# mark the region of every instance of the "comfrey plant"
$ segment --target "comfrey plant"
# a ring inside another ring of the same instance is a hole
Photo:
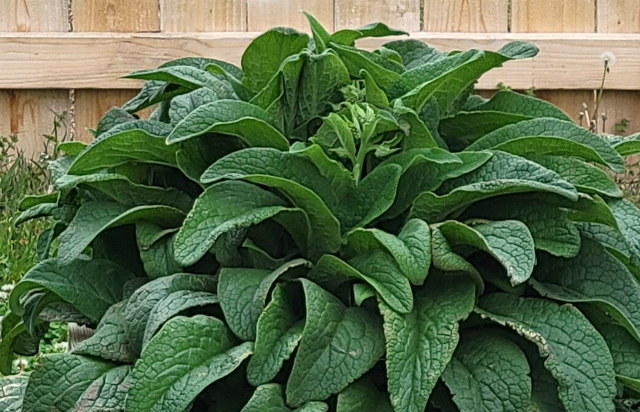
[[[496,52],[477,50],[443,53],[413,39],[392,41],[372,52],[354,47],[357,38],[403,34],[380,23],[330,34],[309,16],[313,37],[285,28],[271,29],[254,40],[244,52],[241,68],[215,59],[185,58],[128,76],[147,81],[139,94],[122,107],[109,110],[98,123],[93,143],[64,142],[59,149],[67,154],[51,164],[54,193],[25,198],[18,222],[50,214],[56,221],[38,240],[39,261],[9,295],[10,313],[1,320],[0,370],[8,374],[14,354],[34,353],[49,321],[71,321],[93,326],[97,332],[68,353],[45,356],[30,376],[4,377],[0,410],[11,411],[370,411],[606,411],[632,407],[640,385],[640,211],[626,199],[604,169],[624,170],[624,155],[640,151],[638,140],[613,143],[576,125],[551,103],[505,90],[487,100],[472,94],[475,81],[485,72],[510,60],[536,56],[533,44],[513,41]],[[142,121],[133,113],[157,104],[150,118]]]

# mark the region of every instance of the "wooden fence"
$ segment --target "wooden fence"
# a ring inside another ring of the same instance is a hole
[[[614,132],[616,123],[627,120],[626,133],[640,131],[640,0],[73,0],[0,0],[0,135],[18,134],[20,148],[33,155],[42,147],[42,135],[51,131],[55,114],[67,112],[66,122],[69,134],[79,140],[90,140],[86,128],[95,126],[101,114],[110,107],[121,104],[133,95],[141,82],[117,78],[136,69],[154,67],[167,60],[188,55],[200,55],[239,61],[242,50],[257,33],[274,26],[288,26],[307,31],[307,22],[298,10],[303,9],[311,13],[326,27],[334,30],[380,21],[409,32],[414,37],[446,50],[475,47],[496,50],[508,40],[523,39],[534,41],[542,51],[535,59],[510,63],[482,78],[477,87],[492,90],[501,82],[516,89],[535,88],[536,95],[553,102],[577,120],[583,102],[591,103],[602,76],[601,53],[610,50],[617,58],[608,76],[601,111],[607,114],[606,132]],[[374,47],[381,42],[370,40],[359,44]]]

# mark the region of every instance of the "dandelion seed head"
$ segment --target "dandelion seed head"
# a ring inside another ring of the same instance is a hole
[[[614,54],[610,51],[605,51],[600,57],[601,60],[603,64],[605,64],[609,67],[613,66],[616,62],[616,58]]]

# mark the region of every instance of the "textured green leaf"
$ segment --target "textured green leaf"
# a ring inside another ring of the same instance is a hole
[[[534,241],[526,225],[519,221],[511,220],[481,223],[470,226],[456,221],[446,221],[436,226],[447,240],[450,246],[457,246],[461,245],[470,246],[486,252],[497,260],[504,268],[512,286],[516,286],[526,281],[532,273],[535,263]]]
[[[383,90],[389,90],[392,85],[400,78],[400,73],[404,70],[401,64],[374,53],[358,49],[354,47],[335,43],[331,43],[330,47],[335,50],[349,71],[352,76],[358,76],[362,69],[366,70]]]
[[[124,310],[126,306],[126,302],[122,301],[113,305],[106,311],[96,329],[94,335],[78,343],[73,349],[74,354],[93,356],[121,363],[133,363],[137,358],[137,354],[131,347],[130,340],[125,327],[124,316]]]
[[[387,97],[383,90],[378,86],[375,80],[367,71],[363,69],[359,74],[365,82],[366,102],[373,105],[381,107],[389,107],[389,102]]]
[[[347,69],[340,59],[333,50],[326,50],[320,54],[311,54],[305,59],[300,76],[300,84],[297,115],[297,124],[303,124],[317,116],[323,115],[331,108],[331,104],[338,101],[341,96],[339,92],[340,88],[349,82],[349,73]]]
[[[582,236],[595,240],[617,256],[622,256],[627,259],[629,259],[631,255],[629,247],[623,235],[615,229],[609,226],[599,223],[584,223],[582,222],[577,224],[578,227]]]
[[[425,192],[416,199],[411,215],[429,222],[437,222],[452,212],[478,201],[501,195],[528,192],[546,192],[556,194],[573,201],[578,199],[577,191],[571,184],[561,179],[555,172],[551,171],[521,157],[502,152],[496,151],[488,161],[478,168],[460,177],[449,180],[440,187],[439,193],[447,193],[440,195],[429,192]]]
[[[452,118],[444,119],[440,124],[440,131],[443,136],[468,141],[473,141],[503,126],[538,117],[546,117],[569,121],[571,120],[565,113],[549,102],[509,90],[501,90],[494,94],[490,100],[484,101],[468,110],[462,111]]]
[[[378,390],[365,376],[350,385],[338,394],[336,409],[337,412],[358,412],[362,411],[375,412],[389,412],[393,410],[387,394]]]
[[[217,95],[212,89],[205,87],[201,87],[190,92],[176,96],[171,100],[171,104],[168,113],[171,123],[174,127],[178,123],[198,107],[216,100],[227,98]]]
[[[288,380],[286,391],[287,403],[296,406],[312,400],[322,400],[333,394],[340,392],[352,382],[361,376],[375,364],[384,351],[384,338],[380,320],[374,315],[359,308],[346,307],[335,297],[310,281],[301,279],[305,294],[306,322],[292,370]]]
[[[144,349],[139,360],[135,365],[131,374],[131,385],[126,400],[126,412],[149,411],[185,411],[196,396],[209,385],[231,373],[252,353],[253,343],[247,342],[234,347],[233,337],[222,321],[209,316],[197,315],[191,318],[183,317],[176,317],[168,321]]]
[[[22,374],[20,375],[11,376],[0,379],[0,409],[6,412],[21,412],[24,393],[28,382],[28,376]]]
[[[36,218],[51,216],[59,207],[57,203],[40,203],[29,208],[22,212],[19,216],[14,219],[13,223],[16,227],[23,223]]]
[[[519,220],[525,224],[531,233],[536,249],[544,250],[556,256],[569,257],[575,256],[580,248],[580,234],[575,224],[568,217],[566,212],[556,206],[543,201],[519,196],[511,196],[508,201],[492,200],[473,207],[464,214],[468,217],[496,220]]]
[[[420,40],[411,39],[394,41],[384,44],[383,47],[396,51],[401,56],[403,64],[408,71],[414,68],[430,62],[443,59],[447,54],[429,46]]]
[[[197,200],[176,237],[174,243],[176,261],[184,266],[192,265],[205,255],[219,237],[225,233],[242,229],[274,217],[279,214],[296,212],[297,209],[288,208],[283,200],[277,196],[253,184],[240,181],[224,181],[208,187]]]
[[[356,29],[346,29],[340,30],[332,34],[330,40],[333,42],[345,45],[352,45],[355,40],[368,37],[382,37],[400,35],[407,35],[407,33],[401,30],[393,29],[382,23],[372,23]]]
[[[168,83],[173,83],[192,90],[202,87],[206,87],[214,91],[218,95],[220,99],[231,99],[237,97],[231,85],[223,78],[210,73],[202,68],[195,67],[188,65],[173,65],[147,70],[139,70],[122,77],[129,78],[162,81]]]
[[[567,259],[546,257],[540,260],[535,272],[532,286],[542,295],[558,300],[570,302],[591,302],[600,307],[604,307],[615,319],[623,325],[640,341],[640,285],[634,276],[625,265],[612,255],[598,242],[587,238],[583,238],[580,252],[575,258]]]
[[[24,397],[22,410],[37,412],[61,412],[72,411],[87,389],[111,370],[115,366],[109,363],[81,356],[66,354],[51,354],[42,358],[41,363],[30,375]]]
[[[523,411],[528,409],[531,396],[531,380],[529,376],[530,369],[525,356],[520,348],[509,339],[490,333],[471,334],[468,339],[463,340],[457,347],[452,359],[442,374],[442,379],[453,395],[453,400],[461,411]]]
[[[382,249],[391,254],[406,277],[415,285],[421,285],[427,276],[431,260],[431,236],[428,224],[418,219],[411,219],[404,226],[397,236],[378,229],[356,229],[347,235],[347,245],[357,253],[361,253],[374,249]]]
[[[136,276],[112,262],[104,260],[77,259],[65,264],[58,259],[53,258],[40,262],[30,269],[12,291],[9,303],[13,313],[22,314],[24,310],[20,301],[21,297],[33,289],[44,288],[52,292],[73,306],[84,315],[97,322],[111,306],[122,299],[122,286],[127,281],[132,279]]]
[[[141,222],[136,224],[136,237],[141,261],[142,261],[145,273],[149,278],[154,279],[176,273],[182,272],[183,267],[174,260],[174,250],[175,228],[169,229],[163,229],[157,226],[147,222]],[[142,238],[145,233],[158,236],[146,244]]]
[[[437,226],[431,227],[432,239],[432,260],[433,268],[446,272],[452,272],[466,275],[475,283],[478,295],[484,291],[484,281],[477,269],[461,255],[453,251],[446,238]]]
[[[640,343],[636,340],[622,327],[611,323],[598,325],[598,331],[601,333],[608,345],[612,356],[617,379],[630,388],[636,390],[640,389]]]
[[[304,325],[301,314],[296,310],[297,299],[290,285],[278,284],[273,291],[271,300],[259,317],[257,322],[254,354],[251,357],[247,366],[247,379],[251,385],[257,386],[271,381],[278,373],[282,367],[284,361],[288,359],[296,348],[301,338]]]
[[[131,370],[131,365],[123,365],[110,370],[91,383],[77,401],[75,407],[74,412],[94,411],[97,412],[120,412],[124,410],[125,400],[129,387],[129,373]]]
[[[79,256],[91,243],[98,235],[107,229],[141,221],[152,221],[156,224],[171,227],[179,226],[184,218],[184,212],[169,206],[156,205],[132,207],[111,202],[99,201],[95,201],[82,204],[69,226],[60,234],[58,256],[63,263],[68,263]]]
[[[199,275],[182,273],[160,278],[147,283],[140,287],[132,294],[127,303],[124,313],[125,328],[130,340],[130,346],[133,352],[137,354],[141,351],[147,326],[150,322],[154,323],[157,320],[150,320],[151,313],[163,312],[165,308],[160,305],[168,303],[163,300],[175,292],[184,291],[204,292],[215,293],[217,285],[217,279],[210,275]]]
[[[112,107],[104,113],[100,119],[96,128],[95,132],[95,136],[98,136],[106,132],[115,126],[120,124],[137,120],[137,118],[131,114],[129,112],[118,107]]]
[[[476,309],[477,313],[498,323],[511,328],[538,346],[541,357],[546,358],[545,366],[558,382],[558,394],[567,411],[614,411],[613,399],[616,393],[612,359],[605,341],[583,315],[574,307],[570,305],[561,306],[548,300],[533,298],[520,298],[505,294],[496,293],[481,298]]]
[[[418,111],[422,108],[427,100],[432,97],[437,101],[440,113],[450,113],[461,94],[466,92],[483,73],[509,60],[534,57],[539,50],[532,44],[524,42],[511,42],[504,46],[497,52],[474,50],[449,55],[445,58],[416,68],[403,73],[394,88],[396,98],[400,96],[404,105]]]
[[[232,135],[242,139],[248,146],[271,147],[286,151],[289,146],[287,139],[272,125],[274,121],[268,113],[259,107],[244,101],[223,99],[202,105],[192,111],[177,124],[166,140],[169,145],[208,133],[218,133]]]
[[[177,146],[166,146],[164,136],[151,134],[145,130],[133,129],[119,132],[95,141],[76,157],[68,172],[70,174],[87,174],[133,161],[173,166],[176,164],[175,157]]]
[[[267,85],[270,79],[277,73],[285,59],[290,56],[298,53],[307,46],[309,39],[308,35],[301,33],[289,28],[282,28],[280,27],[269,30],[262,34],[252,41],[245,51],[242,57],[242,66],[245,76],[244,82],[250,90],[257,92]]]
[[[283,387],[279,384],[272,383],[263,385],[257,387],[248,403],[242,408],[241,412],[328,412],[329,406],[323,402],[309,402],[294,410],[290,409],[285,403]]]
[[[632,135],[620,138],[617,142],[612,142],[614,147],[618,153],[622,156],[627,156],[635,154],[640,153],[640,132]]]
[[[207,292],[201,291],[179,290],[169,294],[158,302],[149,313],[143,339],[143,347],[147,344],[159,329],[170,319],[178,315],[182,312],[190,309],[207,306],[219,303],[217,295]]]
[[[354,279],[362,280],[368,284],[395,310],[402,313],[410,312],[413,305],[413,299],[411,286],[407,277],[403,274],[392,256],[380,250],[373,250],[355,256],[347,262],[333,255],[323,255],[309,274],[308,277],[323,286],[331,289],[344,282]]]
[[[640,209],[627,199],[615,199],[607,203],[614,216],[620,230],[629,246],[630,251],[632,255],[632,264],[634,261],[636,265],[640,265],[640,225],[637,223],[640,222]]]
[[[466,150],[477,150],[492,149],[503,150],[515,154],[525,155],[530,154],[543,154],[576,156],[605,165],[617,172],[624,172],[624,160],[604,137],[594,134],[570,121],[548,118],[538,118],[517,123],[500,128],[484,136],[468,146]]]
[[[458,322],[467,317],[473,308],[475,296],[473,284],[464,277],[447,276],[440,279],[428,278],[427,283],[416,291],[414,310],[407,314],[398,314],[384,303],[380,302],[380,310],[384,318],[384,332],[386,340],[386,362],[388,381],[388,389],[393,407],[398,411],[417,412],[425,409],[430,393],[451,357],[458,342]]]

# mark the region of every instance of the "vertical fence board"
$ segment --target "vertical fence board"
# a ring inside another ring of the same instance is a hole
[[[133,0],[126,2],[119,0],[73,0],[72,5],[74,31],[144,32],[159,31],[160,27],[158,0]],[[95,128],[101,115],[112,106],[119,106],[135,94],[133,90],[126,91],[118,90],[97,90],[84,89],[75,91],[74,114],[74,139],[84,141],[91,141],[93,137],[86,128]]]
[[[437,32],[508,32],[508,0],[424,0],[424,17],[423,30]]]
[[[595,32],[595,0],[512,0],[511,23],[511,31],[516,32]]]
[[[607,0],[605,1],[599,1],[597,7],[597,22],[598,32],[635,33],[640,32],[640,1],[636,0]]]
[[[420,0],[414,0],[335,0],[336,29],[349,28],[353,28],[374,22],[382,22],[393,28],[397,28],[409,32],[420,30]]]
[[[73,31],[100,32],[105,31],[112,32],[155,32],[160,30],[158,0],[74,0],[72,1]]]
[[[221,31],[247,31],[247,7],[246,0],[188,0],[183,1],[169,0],[160,0],[160,10],[161,28],[163,32],[198,32]]]
[[[69,111],[69,93],[65,90],[0,90],[0,135],[18,135],[18,146],[27,156],[32,157],[41,152],[44,140],[42,136],[51,132],[56,115]],[[69,26],[68,17],[67,0],[5,0],[0,3],[0,31],[13,32],[68,31]]]
[[[45,141],[43,135],[51,133],[57,115],[62,115],[69,112],[69,106],[68,91],[64,90],[0,90],[0,135],[7,136],[16,135],[18,139],[18,147],[28,158],[34,158],[41,152]]]
[[[276,26],[285,26],[309,32],[308,23],[305,17],[300,11],[303,10],[311,14],[329,31],[333,30],[334,24],[334,17],[333,0],[289,0],[285,2],[277,0],[247,0],[247,25],[248,31],[263,31]]]
[[[3,0],[0,5],[0,31],[15,32],[27,32],[50,31],[55,32],[68,30],[68,23],[67,0]]]

